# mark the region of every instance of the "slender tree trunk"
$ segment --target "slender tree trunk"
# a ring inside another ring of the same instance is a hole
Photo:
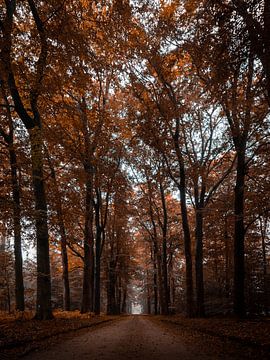
[[[169,312],[169,294],[168,279],[167,260],[167,239],[166,235],[163,234],[162,245],[162,275],[163,295],[163,308],[162,315],[167,315]]]
[[[241,145],[243,146],[238,146],[237,153],[237,166],[236,183],[234,191],[235,198],[234,201],[235,224],[234,245],[234,314],[240,317],[244,317],[246,313],[245,298],[245,271],[244,256],[245,252],[244,245],[245,234],[244,221],[244,197],[245,175],[246,168],[245,167],[245,144]]]
[[[93,308],[93,297],[94,263],[93,244],[94,240],[93,233],[93,168],[86,163],[85,168],[87,178],[86,181],[85,210],[85,222],[84,245],[84,261],[83,284],[83,289],[81,309],[81,313],[91,312]]]
[[[63,217],[62,211],[57,211],[59,225],[60,229],[61,245],[61,251],[62,267],[62,271],[63,293],[63,309],[66,311],[70,311],[70,293],[69,278],[68,265],[67,244],[67,239]]]
[[[127,295],[127,290],[126,286],[125,286],[123,294],[122,304],[121,309],[121,313],[124,314],[126,313],[126,309]]]
[[[195,231],[196,243],[195,266],[196,276],[196,304],[197,316],[201,317],[205,317],[204,298],[204,288],[203,265],[203,208],[196,208],[196,227]]]
[[[225,294],[226,298],[229,298],[230,292],[230,287],[229,268],[229,244],[228,225],[228,220],[226,215],[225,217],[224,232],[225,250]]]
[[[11,311],[11,301],[10,290],[9,279],[8,277],[6,282],[7,290],[7,304],[8,312],[10,315]]]
[[[193,296],[193,282],[192,265],[191,242],[190,232],[189,228],[187,210],[186,203],[186,199],[185,186],[182,185],[180,188],[181,213],[182,215],[182,224],[184,236],[184,247],[186,266],[186,310],[188,317],[192,317],[194,315]]]
[[[157,274],[157,266],[156,261],[157,263],[156,255],[154,252],[153,261],[154,273],[153,277],[154,293],[154,314],[157,315],[158,313],[158,291]]]
[[[97,226],[96,231],[96,249],[95,268],[95,306],[94,310],[96,315],[99,315],[100,313],[100,275],[101,255],[101,236],[102,232],[99,226]]]
[[[169,311],[169,294],[168,281],[167,260],[167,214],[166,201],[164,191],[164,189],[160,181],[160,191],[162,203],[163,213],[162,235],[162,279],[163,291],[162,310],[162,315],[167,315]]]
[[[186,173],[183,159],[179,143],[179,130],[180,122],[178,118],[176,120],[176,126],[175,133],[173,137],[174,146],[176,153],[178,161],[180,182],[178,186],[180,194],[180,204],[182,221],[182,225],[184,237],[184,248],[186,268],[186,273],[185,271],[186,279],[186,308],[187,316],[190,317],[194,316],[194,311],[193,288],[193,270],[192,261],[191,244],[191,240],[187,208],[186,199]]]
[[[149,289],[149,285],[147,285],[147,314],[150,315],[151,315],[151,298]]]
[[[171,296],[170,294],[171,300],[171,311],[173,315],[175,312],[175,291],[176,293],[175,285],[175,281],[174,277],[171,277],[170,286],[170,290]]]
[[[173,254],[171,249],[170,251],[168,265],[168,281],[169,285],[168,288],[170,296],[170,304],[169,313],[172,314],[174,313],[175,305],[175,287],[173,271]],[[171,248],[171,243],[170,246]]]
[[[107,294],[107,313],[108,315],[112,315],[116,314],[116,296],[115,292],[116,284],[116,275],[115,271],[116,271],[115,267],[116,265],[115,261],[111,260],[109,263],[108,275]]]
[[[119,273],[117,279],[116,284],[117,288],[116,295],[117,295],[116,297],[117,311],[117,315],[120,314],[121,306],[122,292],[122,288],[121,283],[122,283],[120,274]]]
[[[14,244],[15,266],[15,306],[16,310],[23,311],[25,307],[24,298],[23,266],[22,252],[21,245],[22,247],[21,230],[21,205],[20,186],[18,176],[18,169],[17,158],[14,146],[14,133],[12,116],[10,111],[8,99],[5,92],[4,86],[1,88],[4,101],[7,108],[7,116],[9,127],[9,132],[7,135],[4,130],[0,126],[0,133],[3,137],[8,147],[11,173],[12,192],[13,204],[13,214],[14,236]]]
[[[158,248],[157,240],[155,240],[154,246],[157,253],[157,268],[158,272],[157,274],[158,280],[158,284],[159,302],[159,311],[162,315],[164,312],[164,291],[162,279],[162,268],[161,264],[162,264],[160,252]]]
[[[13,141],[9,146],[9,153],[11,170],[12,184],[13,209],[14,227],[14,243],[15,265],[15,290],[16,310],[23,311],[25,307],[24,300],[24,293],[23,270],[23,264],[21,244],[21,214],[20,191],[19,182],[17,173],[18,169],[16,155],[14,148]]]
[[[150,212],[151,222],[153,226],[153,244],[154,262],[156,267],[156,271],[154,275],[155,276],[156,284],[156,289],[155,287],[156,295],[156,299],[157,313],[163,313],[164,311],[164,292],[162,280],[162,269],[161,262],[162,264],[158,243],[156,224],[154,218],[152,206],[152,200],[150,195]],[[149,185],[149,191],[151,190]]]
[[[32,170],[33,185],[35,198],[35,218],[36,226],[37,248],[37,292],[36,313],[35,318],[41,320],[51,319],[53,317],[51,305],[51,283],[50,270],[49,247],[49,243],[47,219],[47,205],[45,191],[45,185],[43,175],[43,165],[42,142],[41,127],[36,126],[29,130],[31,150]]]
[[[60,232],[60,239],[62,266],[62,272],[63,294],[63,309],[66,311],[70,311],[70,292],[69,279],[68,264],[67,245],[67,241],[66,230],[64,222],[64,218],[62,208],[62,201],[61,196],[59,192],[55,171],[52,163],[48,153],[47,152],[48,161],[51,172],[51,175],[54,182],[56,193],[56,208],[58,224]]]
[[[266,236],[267,222],[267,218],[265,221],[264,227],[263,225],[261,217],[259,220],[260,221],[261,239],[262,250],[263,264],[263,274],[264,294],[264,307],[266,315],[270,314],[269,313],[269,306],[268,299],[269,293],[267,277],[268,276],[267,269],[267,255],[265,238]]]

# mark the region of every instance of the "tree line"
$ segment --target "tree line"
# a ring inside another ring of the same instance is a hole
[[[1,196],[1,234],[3,245],[10,238],[15,247],[12,255],[3,247],[5,259],[15,263],[15,307],[22,312],[25,308],[22,249],[36,244],[36,319],[52,319],[52,262],[57,258],[62,274],[62,307],[68,311],[72,304],[70,282],[73,270],[79,268],[80,309],[82,313],[92,311],[99,315],[102,306],[110,315],[127,311],[128,298],[134,297],[134,283],[142,284],[142,296],[146,311],[165,314],[185,310],[188,316],[204,316],[210,295],[242,318],[248,312],[268,313],[269,293],[269,207],[267,199],[269,192],[269,51],[270,4],[266,1],[149,1],[131,2],[123,0],[86,2],[82,0],[37,2],[33,0],[21,1],[9,0],[0,8],[1,54],[0,78],[1,84]],[[7,266],[2,271],[5,284]]]

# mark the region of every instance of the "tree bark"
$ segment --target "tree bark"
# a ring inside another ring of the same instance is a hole
[[[93,293],[94,271],[94,260],[93,245],[94,241],[93,228],[93,169],[89,164],[85,164],[86,178],[87,176],[86,183],[85,208],[85,220],[84,243],[84,260],[83,283],[83,289],[81,309],[81,313],[91,312],[93,308]]]
[[[68,266],[67,243],[67,238],[62,207],[62,202],[61,195],[59,192],[56,176],[55,170],[51,161],[49,154],[47,154],[49,165],[51,171],[51,175],[54,182],[56,193],[56,208],[58,223],[60,234],[61,257],[62,263],[62,272],[63,294],[63,309],[66,311],[70,311],[70,294],[69,277]]]
[[[184,237],[184,248],[186,267],[186,308],[187,316],[190,317],[194,316],[194,311],[193,288],[193,268],[192,261],[191,244],[191,240],[189,224],[187,208],[186,199],[186,173],[185,169],[184,162],[180,148],[179,141],[179,132],[180,120],[176,118],[176,125],[175,132],[173,136],[173,140],[179,167],[179,175],[180,181],[177,185],[180,193],[180,204],[182,221],[182,225]]]
[[[37,290],[36,319],[49,319],[53,318],[51,306],[51,283],[50,272],[49,249],[49,241],[47,219],[47,205],[45,191],[45,185],[43,177],[43,156],[42,151],[43,141],[41,131],[41,120],[38,108],[38,98],[40,94],[42,81],[45,72],[48,48],[46,34],[43,23],[33,0],[27,0],[39,35],[40,43],[40,48],[38,60],[36,62],[36,71],[33,83],[28,93],[33,116],[30,116],[25,107],[15,80],[15,76],[13,72],[11,55],[12,43],[13,18],[16,10],[16,0],[11,1],[6,1],[6,16],[5,20],[1,22],[1,27],[5,40],[1,49],[1,54],[0,58],[3,66],[4,76],[10,91],[14,104],[16,112],[24,124],[30,136],[32,171],[32,179],[34,191],[35,203],[35,217],[37,244]]]
[[[153,277],[154,295],[154,314],[157,315],[158,313],[158,291],[157,274],[157,258],[156,260],[157,254],[154,253],[153,259],[153,263],[154,273]]]
[[[245,251],[244,246],[245,233],[244,222],[244,197],[245,175],[246,170],[245,161],[245,144],[243,141],[239,141],[240,143],[237,147],[237,167],[236,182],[234,192],[235,197],[234,202],[234,212],[235,218],[234,227],[235,231],[234,238],[234,314],[240,317],[244,317],[246,313],[245,296],[245,270],[244,255]]]
[[[116,297],[116,292],[115,294],[116,286],[116,261],[114,260],[110,260],[109,263],[108,274],[107,293],[107,314],[109,315],[113,315],[117,314]]]
[[[16,310],[23,311],[25,307],[24,298],[24,293],[23,270],[23,264],[21,244],[21,212],[20,189],[19,182],[17,173],[18,171],[17,161],[16,154],[14,148],[13,139],[12,142],[9,146],[9,153],[11,170],[12,184],[13,209],[14,227],[14,243],[15,265],[15,290]]]
[[[167,213],[166,202],[164,190],[164,189],[160,180],[160,191],[162,203],[163,214],[162,233],[162,276],[163,294],[162,307],[161,311],[162,315],[167,315],[169,312],[169,300],[170,302],[169,295],[168,280],[167,259],[167,222],[168,224]]]
[[[51,319],[53,317],[51,305],[51,281],[50,272],[49,249],[49,243],[47,219],[47,205],[45,191],[45,186],[43,174],[42,134],[40,126],[36,126],[29,130],[31,150],[32,170],[32,175],[35,200],[35,218],[36,226],[37,248],[37,294],[36,313],[35,318],[41,320]]]
[[[184,236],[184,246],[186,265],[186,309],[188,317],[192,317],[194,315],[193,296],[193,285],[192,264],[191,243],[190,230],[189,232],[188,218],[186,204],[186,200],[185,187],[181,187],[180,190],[181,207],[182,219],[182,224]]]
[[[196,245],[195,263],[196,281],[196,315],[199,317],[205,317],[204,298],[204,287],[203,264],[203,208],[200,207],[196,209],[196,227],[195,231]]]
[[[101,236],[102,232],[101,228],[97,225],[96,232],[96,245],[95,264],[95,301],[94,310],[96,315],[100,315],[100,276],[101,256]]]
[[[63,293],[63,309],[66,311],[70,311],[70,292],[69,279],[68,264],[67,243],[67,239],[65,227],[62,214],[60,212],[58,215],[59,227],[60,227],[61,247],[61,251],[62,267],[62,271]]]
[[[21,202],[20,185],[18,177],[18,170],[17,157],[14,145],[14,131],[12,117],[7,96],[3,85],[1,88],[4,101],[7,108],[6,110],[9,130],[8,135],[0,125],[0,135],[2,135],[8,148],[11,174],[12,191],[13,205],[13,215],[14,237],[14,244],[15,266],[15,306],[16,310],[20,311],[24,311],[25,306],[24,297],[23,267],[22,251],[21,246],[22,246],[21,231]]]
[[[126,309],[127,297],[127,290],[126,286],[125,286],[123,294],[122,304],[121,309],[121,313],[124,314],[126,313]]]
[[[230,259],[229,244],[228,225],[228,220],[227,215],[225,215],[224,226],[224,232],[225,250],[225,294],[226,298],[229,298],[230,294],[230,284],[229,269]]]
[[[156,281],[156,285],[155,292],[156,299],[155,306],[158,308],[155,308],[155,312],[159,313],[161,312],[162,313],[164,307],[163,303],[164,299],[164,292],[163,285],[162,281],[161,258],[158,242],[158,238],[156,225],[154,217],[152,199],[152,193],[150,184],[148,181],[149,197],[149,203],[150,207],[149,208],[151,221],[153,228],[153,233],[152,237],[153,245],[153,251],[155,268],[156,270],[154,274],[154,280]]]
[[[267,266],[267,249],[265,238],[266,240],[266,230],[268,225],[267,224],[268,222],[266,217],[264,227],[263,225],[263,221],[260,216],[259,223],[260,223],[261,237],[262,253],[263,263],[263,275],[264,295],[264,307],[266,315],[270,314],[269,313],[269,308],[268,297],[269,293],[267,277],[268,277]]]

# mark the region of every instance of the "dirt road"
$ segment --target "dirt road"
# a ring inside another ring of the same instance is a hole
[[[215,340],[209,343],[207,339],[202,336],[201,342],[202,348],[195,337],[186,341],[186,334],[169,326],[162,324],[158,324],[143,316],[130,316],[102,327],[90,330],[86,333],[79,335],[55,345],[50,349],[31,353],[23,358],[30,360],[76,360],[128,360],[136,359],[149,360],[172,360],[176,359],[180,360],[229,359],[246,359],[245,353],[234,355],[221,348],[223,344],[217,344]],[[215,349],[216,343],[219,350]],[[211,350],[211,344],[215,347]],[[208,351],[204,348],[207,347]]]

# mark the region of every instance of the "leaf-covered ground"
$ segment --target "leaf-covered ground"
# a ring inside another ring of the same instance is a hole
[[[71,333],[76,330],[87,328],[111,321],[116,317],[102,315],[100,316],[95,316],[91,314],[87,314],[81,315],[78,310],[71,312],[54,312],[55,319],[44,321],[32,320],[33,314],[29,313],[10,315],[0,314],[0,359],[10,359],[19,357],[34,349],[42,347],[51,343],[57,342],[59,338],[64,336],[64,334]]]
[[[184,328],[196,330],[207,334],[224,338],[224,337],[235,341],[253,346],[262,346],[270,349],[270,318],[245,319],[225,318],[212,318],[188,319],[178,315],[173,316],[158,317],[161,321],[169,322]]]
[[[270,318],[258,319],[247,319],[241,320],[233,318],[216,318],[194,319],[188,319],[182,316],[176,315],[174,316],[162,316],[152,317],[152,321],[169,326],[175,331],[182,334],[186,345],[191,346],[198,351],[200,350],[205,354],[216,355],[217,359],[222,358],[223,354],[232,358],[247,359],[270,359]]]

